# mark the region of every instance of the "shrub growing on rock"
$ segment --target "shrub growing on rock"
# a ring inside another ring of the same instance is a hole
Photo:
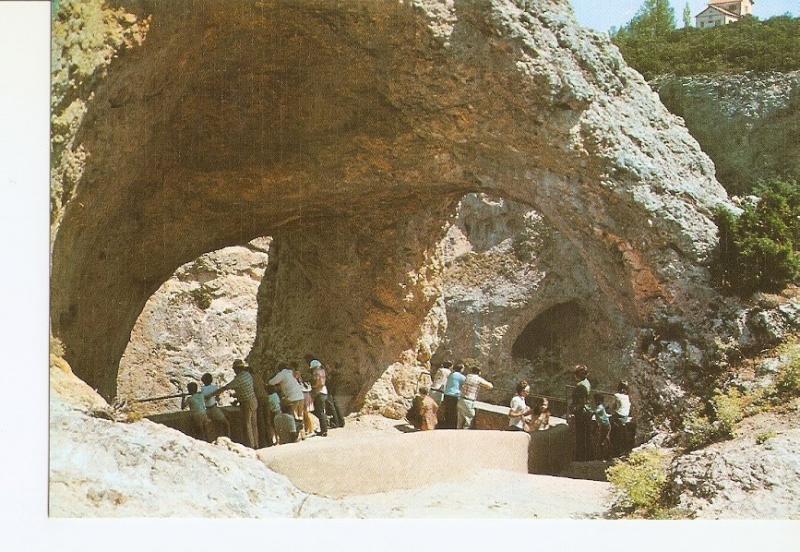
[[[800,271],[800,257],[797,252],[797,246],[800,242],[800,188],[795,181],[772,180],[759,186],[756,193],[761,197],[758,201],[746,204],[738,217],[726,209],[721,209],[717,214],[717,224],[719,228],[719,242],[717,254],[712,270],[717,284],[723,289],[742,295],[748,295],[757,291],[779,292],[788,284],[797,281]]]
[[[664,517],[665,509],[663,503],[663,496],[667,486],[667,474],[668,456],[656,450],[645,450],[632,453],[627,459],[616,464],[609,468],[606,473],[608,480],[616,488],[620,495],[618,504],[635,515],[643,517]]]
[[[681,436],[683,443],[687,450],[694,450],[715,442],[735,437],[735,427],[742,419],[759,411],[763,406],[763,393],[743,393],[736,388],[732,388],[724,392],[717,388],[708,404],[708,413],[696,412],[688,415],[684,420]]]
[[[791,363],[786,366],[779,374],[775,382],[775,392],[779,400],[788,400],[800,396],[800,358],[794,358]]]

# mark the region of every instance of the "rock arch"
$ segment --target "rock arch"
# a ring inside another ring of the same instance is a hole
[[[52,250],[52,330],[65,343],[67,356],[76,373],[107,397],[114,396],[118,363],[136,319],[148,298],[178,266],[208,251],[270,234],[276,261],[265,276],[274,284],[260,297],[259,332],[251,357],[255,364],[274,355],[302,352],[282,339],[291,328],[306,327],[310,347],[323,356],[346,350],[353,363],[344,377],[362,405],[377,386],[402,395],[401,366],[427,357],[434,344],[423,337],[437,333],[439,242],[458,199],[470,191],[485,191],[534,206],[573,247],[599,288],[599,300],[613,306],[634,326],[663,305],[687,305],[705,288],[702,261],[716,238],[709,211],[726,200],[710,162],[678,120],[667,113],[639,75],[626,67],[615,48],[601,35],[577,28],[567,0],[346,3],[266,1],[252,3],[122,0],[114,3],[141,20],[149,17],[149,32],[141,46],[120,51],[103,78],[91,87],[92,98],[75,141],[87,154],[82,174],[59,220]],[[330,327],[353,329],[331,336]]]

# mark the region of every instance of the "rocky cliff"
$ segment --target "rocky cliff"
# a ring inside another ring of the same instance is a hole
[[[731,193],[746,194],[759,179],[775,176],[800,176],[800,75],[800,71],[785,73],[752,73],[725,75],[702,75],[687,77],[660,76],[652,83],[666,107],[673,113],[683,118],[690,131],[713,160],[717,170],[717,176]]]
[[[692,326],[711,296],[703,264],[716,238],[710,212],[728,199],[713,177],[713,166],[678,120],[667,112],[639,75],[629,69],[605,37],[577,27],[567,1],[502,1],[449,4],[429,2],[332,5],[326,2],[282,3],[166,3],[130,0],[96,16],[103,56],[95,71],[69,90],[85,107],[74,120],[75,131],[54,160],[54,172],[64,174],[63,158],[71,157],[80,169],[60,198],[53,250],[52,324],[76,373],[108,397],[116,395],[118,364],[145,301],[182,265],[209,251],[271,235],[273,252],[259,296],[258,330],[250,361],[265,371],[276,354],[298,358],[310,350],[337,366],[343,391],[356,397],[354,406],[397,414],[441,333],[442,240],[464,194],[478,191],[531,207],[570,253],[562,273],[577,274],[587,282],[571,292],[566,284],[543,309],[572,303],[610,326],[626,349],[639,328],[651,326],[657,317],[674,316]],[[70,60],[69,36],[80,29],[92,4],[64,3],[58,15],[57,50]],[[136,40],[120,40],[118,35],[136,27]],[[578,296],[592,289],[592,309]],[[71,104],[65,100],[57,105],[56,117]]]

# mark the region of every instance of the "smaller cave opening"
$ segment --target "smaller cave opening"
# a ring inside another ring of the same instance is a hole
[[[575,301],[565,302],[550,307],[529,322],[514,342],[512,346],[512,358],[526,360],[532,364],[537,378],[541,384],[547,384],[545,377],[549,379],[563,372],[570,364],[575,355],[571,353],[571,344],[576,332],[581,326],[585,313]],[[552,392],[556,390],[551,384],[541,391]]]
[[[594,309],[586,308],[576,300],[554,304],[543,311],[527,324],[513,343],[511,352],[514,360],[526,366],[530,383],[536,392],[558,396],[565,395],[565,386],[573,384],[572,368],[577,364],[586,364],[590,370],[590,381],[595,385],[610,386],[617,376],[623,354],[620,337],[608,319]]]

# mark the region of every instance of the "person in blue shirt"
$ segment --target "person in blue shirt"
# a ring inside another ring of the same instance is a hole
[[[604,396],[597,392],[594,396],[594,418],[596,422],[596,458],[604,460],[610,460],[610,429],[611,431],[610,419],[604,404]]]
[[[461,395],[461,388],[466,378],[463,374],[464,365],[460,363],[454,367],[452,372],[448,377],[445,384],[443,402],[442,406],[444,411],[442,419],[437,427],[444,429],[455,429],[457,422],[457,409],[458,401]]]

